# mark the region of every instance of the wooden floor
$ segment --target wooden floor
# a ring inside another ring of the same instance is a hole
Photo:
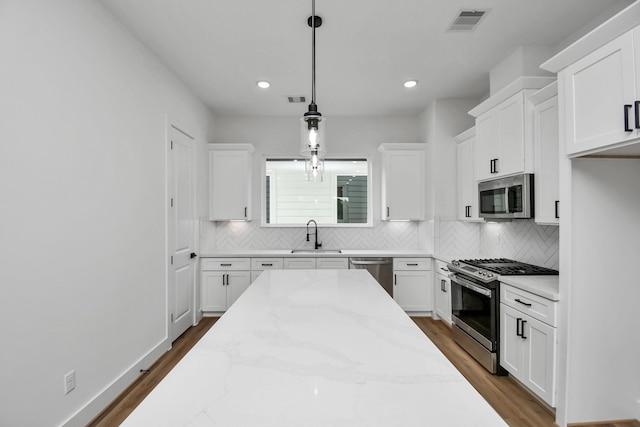
[[[192,327],[174,342],[171,349],[165,353],[155,364],[150,367],[149,372],[143,374],[122,393],[92,421],[87,425],[93,427],[111,427],[120,425],[126,418],[184,356],[217,321],[218,317],[205,317],[197,325]]]
[[[515,427],[536,427],[555,426],[554,415],[509,377],[491,375],[452,340],[449,326],[441,322],[428,317],[413,317],[414,321],[508,424]],[[142,401],[145,397],[212,326],[218,318],[206,317],[197,325],[188,330],[184,335],[174,342],[172,349],[163,355],[150,369],[148,373],[144,374],[129,387],[110,405],[88,425],[94,427],[107,427],[119,425]],[[640,423],[634,422],[582,424],[579,427],[640,427]]]

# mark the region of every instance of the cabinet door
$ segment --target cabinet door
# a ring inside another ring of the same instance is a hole
[[[565,127],[566,151],[569,156],[594,152],[599,149],[637,138],[637,131],[625,132],[625,105],[633,106],[636,99],[636,78],[634,58],[633,32],[628,32],[564,69],[560,74],[560,87],[566,101],[563,112]],[[628,113],[627,123],[630,128],[635,128],[633,108]]]
[[[524,371],[526,376],[521,381],[538,396],[551,406],[555,408],[555,388],[556,366],[555,362],[556,354],[556,343],[557,329],[535,319],[524,316],[526,323],[523,329],[525,340],[525,351],[524,360],[527,365]]]
[[[227,276],[227,284],[226,288],[227,296],[227,309],[231,306],[250,285],[251,281],[250,272],[248,271],[230,271],[226,272]]]
[[[491,110],[480,116],[476,120],[476,135],[477,153],[475,169],[476,180],[484,180],[496,177],[492,166],[494,160],[499,158],[499,125],[498,116],[495,110]]]
[[[390,150],[384,154],[383,167],[383,219],[390,220],[424,220],[424,150]]]
[[[475,138],[471,138],[458,144],[457,148],[458,184],[458,219],[462,221],[479,220],[478,211],[478,189],[477,182],[475,178],[475,166],[474,162]]]
[[[436,274],[435,293],[435,306],[436,314],[443,320],[449,324],[451,324],[451,311],[450,280],[447,276]]]
[[[201,299],[202,311],[207,312],[221,312],[225,311],[227,307],[226,300],[226,280],[224,277],[225,271],[203,271],[201,275]]]
[[[516,378],[520,380],[524,377],[523,356],[523,340],[518,334],[524,315],[516,310],[506,305],[501,303],[500,308],[500,350],[499,361],[500,365]]]
[[[393,297],[400,307],[407,311],[433,311],[433,289],[430,271],[394,271],[394,280]]]
[[[250,168],[250,153],[244,151],[222,150],[218,151],[214,150],[209,152],[210,185],[210,220],[246,220],[250,218],[250,181],[251,177]]]
[[[535,184],[534,188],[535,194],[535,222],[543,224],[559,224],[559,153],[558,98],[555,96],[535,106],[533,110],[534,141],[535,149]]]
[[[495,176],[502,176],[524,172],[524,153],[525,135],[524,131],[525,127],[524,120],[524,92],[520,92],[506,100],[497,107],[498,121],[498,128],[499,154],[497,163],[494,166]]]

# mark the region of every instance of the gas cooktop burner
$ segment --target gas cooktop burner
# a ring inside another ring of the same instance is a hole
[[[559,275],[558,271],[551,269],[503,258],[498,258],[494,259],[459,260],[459,262],[490,271],[500,275]]]

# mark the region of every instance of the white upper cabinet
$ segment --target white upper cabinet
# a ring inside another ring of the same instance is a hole
[[[534,188],[535,196],[535,222],[541,224],[550,224],[555,225],[559,224],[559,139],[557,83],[553,83],[532,95],[529,99],[533,106],[533,115],[535,162]]]
[[[475,128],[471,128],[455,137],[457,143],[457,179],[458,191],[457,218],[462,221],[482,221],[478,214],[478,187],[475,175]]]
[[[209,219],[215,221],[238,220],[251,220],[251,200],[252,154],[255,148],[250,144],[209,144]]]
[[[381,196],[382,204],[382,220],[423,220],[425,216],[425,152],[422,144],[384,144],[379,147],[382,159],[382,192]]]
[[[533,173],[534,160],[533,155],[532,120],[531,106],[527,101],[527,97],[536,90],[551,83],[556,79],[549,77],[521,77],[473,109],[469,113],[476,118],[476,179],[482,181],[522,173]]]
[[[625,33],[562,70],[558,75],[565,103],[563,109],[566,152],[571,157],[596,153],[602,150],[622,146],[640,137],[640,94],[638,90],[638,71],[640,64],[640,30],[637,28]]]
[[[476,129],[476,142],[478,146],[478,157],[476,167],[478,180],[483,180],[525,172],[525,143],[531,143],[525,140],[525,113],[524,90],[504,101],[494,108],[477,118]]]

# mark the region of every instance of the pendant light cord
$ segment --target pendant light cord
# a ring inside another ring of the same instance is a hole
[[[315,27],[316,29],[315,21],[316,17],[315,10],[315,0],[312,0],[312,100],[312,104],[315,104],[316,92],[315,61]]]

